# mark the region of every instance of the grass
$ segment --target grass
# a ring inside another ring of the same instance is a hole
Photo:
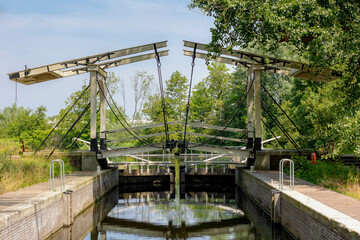
[[[21,156],[21,151],[20,147],[18,143],[11,140],[5,139],[0,139],[0,194],[13,191],[41,182],[45,182],[49,180],[49,160],[36,156],[27,157]],[[68,159],[62,159],[65,163],[65,173],[70,173],[75,170],[68,162]],[[59,171],[58,167],[55,167],[55,175],[59,175]]]
[[[302,179],[343,194],[354,198],[360,200],[360,174],[354,166],[346,166],[340,162],[336,162],[331,160],[318,160],[314,166],[307,158],[300,157],[293,157],[292,160],[294,161],[295,169],[295,176]]]

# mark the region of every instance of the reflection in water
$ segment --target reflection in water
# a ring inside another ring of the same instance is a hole
[[[268,234],[272,232],[271,225],[264,226],[269,229],[260,231],[250,221],[243,211],[237,207],[235,196],[235,188],[226,188],[222,187],[213,192],[215,186],[211,186],[212,191],[204,192],[192,191],[194,186],[189,187],[185,186],[176,185],[176,187],[168,185],[167,187],[161,186],[161,191],[153,192],[136,192],[128,193],[120,192],[118,203],[109,213],[85,239],[134,239],[138,240],[143,239],[253,239],[288,239],[288,237],[277,234]]]

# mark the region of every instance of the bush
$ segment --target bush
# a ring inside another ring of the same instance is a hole
[[[354,166],[347,166],[342,163],[329,160],[318,160],[314,166],[311,161],[303,157],[292,157],[295,167],[294,172],[295,176],[302,179],[324,187],[336,191],[341,192],[356,198],[360,198],[360,194],[356,193],[350,193],[349,189],[353,188],[359,185],[360,181],[360,175]],[[286,171],[289,173],[289,169],[287,167]]]

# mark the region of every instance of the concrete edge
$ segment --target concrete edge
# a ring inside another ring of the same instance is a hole
[[[9,207],[2,210],[2,212],[9,212],[7,213],[0,213],[0,230],[11,223],[22,219],[27,216],[35,213],[42,209],[63,198],[63,194],[60,187],[56,187],[55,191],[51,192],[51,191],[39,194],[29,199],[29,202],[23,202]],[[106,170],[102,170],[100,174],[95,173],[90,176],[82,176],[81,179],[76,181],[75,185],[71,184],[65,184],[65,190],[71,190],[76,191],[82,188],[93,181],[93,180],[97,178],[101,178],[105,175],[111,174],[114,169],[108,169]]]
[[[26,216],[33,214],[57,201],[62,199],[64,193],[60,192],[52,192],[48,191],[50,192],[40,194],[30,199],[30,201],[17,204],[13,206],[1,210],[9,213],[1,214],[0,217],[0,229],[4,228],[4,227],[13,222],[15,222],[22,219]]]
[[[242,169],[242,171],[251,176],[256,178],[260,184],[272,190],[273,189],[279,190],[281,193],[281,198],[286,199],[290,203],[296,206],[300,209],[305,212],[314,219],[323,224],[329,226],[333,229],[336,229],[337,232],[342,232],[353,237],[357,237],[360,238],[360,221],[357,220],[328,206],[295,190],[291,191],[284,190],[280,190],[277,186],[276,181],[271,185],[271,179],[262,175],[261,173],[251,172],[248,170]]]

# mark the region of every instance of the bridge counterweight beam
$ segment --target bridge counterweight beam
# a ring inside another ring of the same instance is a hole
[[[249,70],[246,73],[246,74],[248,86],[247,92],[248,90],[247,99],[247,124],[248,136],[246,149],[253,149],[254,139],[253,117],[254,103],[254,98],[253,75],[253,71]]]
[[[96,100],[97,94],[97,85],[98,73],[96,67],[97,66],[89,66],[90,76],[90,150],[95,152],[98,150],[97,141],[96,121],[97,109],[97,104]]]
[[[261,64],[257,64],[255,65],[254,66],[254,76],[255,80],[254,82],[255,102],[255,137],[254,150],[256,151],[261,150],[262,135],[261,120],[261,74],[262,66]]]

